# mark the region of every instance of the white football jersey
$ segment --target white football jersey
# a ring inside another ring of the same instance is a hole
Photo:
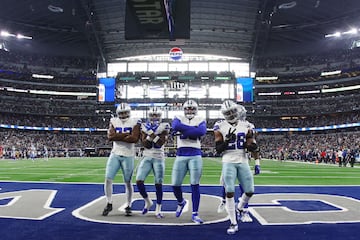
[[[186,147],[196,148],[201,149],[200,138],[195,139],[191,139],[187,138],[183,139],[181,136],[177,136],[177,148]],[[204,117],[196,116],[190,120],[184,116],[176,116],[176,118],[180,120],[182,124],[190,126],[199,126],[200,124],[201,123],[205,121]]]
[[[137,119],[131,118],[124,122],[120,119],[118,117],[114,117],[110,119],[110,123],[114,126],[116,132],[119,133],[132,133],[133,129],[137,124],[141,124],[141,120]],[[112,153],[119,155],[128,157],[131,156],[135,156],[135,143],[129,143],[121,141],[113,141],[113,144]]]
[[[224,139],[229,132],[230,128],[232,132],[236,127],[236,131],[234,133],[236,136],[236,140],[232,142],[229,142],[228,147],[223,153],[222,162],[233,163],[248,163],[248,154],[246,154],[245,145],[246,139],[246,135],[249,129],[251,129],[255,126],[247,121],[240,121],[234,126],[230,124],[226,120],[222,120],[215,123],[214,127],[214,131],[219,131],[222,135]]]
[[[143,155],[145,157],[150,157],[159,159],[163,159],[165,158],[164,149],[165,144],[160,147],[156,147],[154,143],[153,146],[153,147],[149,149],[148,148],[144,148]],[[169,134],[170,128],[170,127],[169,123],[161,122],[158,127],[154,133],[156,135],[160,135],[162,132],[167,131]],[[142,129],[145,129],[145,125],[143,122],[142,127]]]

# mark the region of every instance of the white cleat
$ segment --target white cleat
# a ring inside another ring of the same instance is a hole
[[[251,216],[250,215],[248,210],[238,210],[238,220],[242,222],[253,222],[253,220]]]
[[[217,211],[218,213],[222,213],[226,210],[225,207],[226,205],[224,201],[221,201],[220,205],[218,207]]]
[[[238,225],[236,224],[231,224],[227,230],[227,234],[231,235],[236,233],[238,230]]]
[[[145,201],[145,205],[142,211],[142,215],[143,215],[147,214],[153,204],[153,201],[150,199],[146,200]]]

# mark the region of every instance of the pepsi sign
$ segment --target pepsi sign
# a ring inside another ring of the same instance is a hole
[[[169,54],[169,55],[172,60],[180,60],[182,58],[183,52],[181,48],[177,47],[174,47],[170,49]]]

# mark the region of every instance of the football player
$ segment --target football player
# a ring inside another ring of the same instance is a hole
[[[127,197],[127,206],[125,209],[126,216],[131,216],[132,212],[131,209],[133,189],[131,182],[134,168],[135,150],[135,143],[140,139],[140,129],[141,121],[130,117],[131,107],[126,103],[120,103],[116,109],[116,116],[111,118],[107,134],[108,140],[113,142],[113,145],[111,153],[107,161],[106,168],[104,188],[107,204],[102,213],[103,216],[107,216],[112,210],[113,179],[121,168],[123,175],[123,179],[125,186]]]
[[[200,142],[200,138],[205,135],[207,130],[206,125],[206,120],[203,118],[197,115],[198,111],[198,104],[193,100],[188,100],[183,104],[184,116],[175,116],[172,122],[172,130],[177,136],[177,152],[172,171],[172,185],[174,194],[178,202],[178,206],[176,212],[176,217],[180,217],[184,208],[187,203],[184,199],[181,186],[183,182],[184,178],[188,171],[190,175],[190,181],[192,193],[192,221],[198,224],[202,224],[203,220],[199,217],[198,213],[200,201],[200,192],[199,185],[202,172],[202,154]]]
[[[238,219],[239,221],[244,222],[251,222],[253,221],[249,213],[248,208],[248,203],[246,203],[243,208],[243,209],[239,208],[237,209]],[[260,151],[255,151],[257,152],[250,152],[249,159],[250,161],[250,157],[254,158],[255,160],[254,175],[256,175],[260,174],[261,170],[260,165]],[[219,206],[218,207],[217,212],[220,213],[225,211],[226,199],[226,193],[223,178],[221,174],[220,183],[222,186],[222,196],[221,194],[222,199]],[[254,128],[255,128],[253,124],[245,120],[248,124],[248,128],[252,129],[252,131],[257,137],[257,132],[255,132]],[[243,188],[240,183],[239,186],[239,190],[240,188],[239,195],[240,195],[239,202],[244,191]],[[245,116],[239,116],[239,119],[243,118]]]
[[[238,206],[239,211],[243,211],[244,207],[249,201],[254,192],[254,185],[253,176],[249,164],[249,160],[247,151],[253,152],[257,152],[258,148],[253,130],[251,124],[245,120],[246,116],[246,109],[242,106],[237,104],[230,100],[225,100],[221,107],[221,112],[225,119],[215,123],[214,127],[214,131],[216,150],[218,153],[222,153],[222,174],[224,182],[226,194],[226,206],[230,219],[231,223],[227,231],[228,234],[235,234],[238,230],[235,202],[234,198],[235,188],[234,184],[237,179],[243,188],[244,193],[241,195]]]
[[[156,206],[155,215],[158,219],[164,217],[161,211],[161,207],[163,196],[162,184],[164,179],[165,167],[165,161],[164,146],[167,140],[170,129],[170,124],[161,121],[162,112],[158,108],[154,107],[148,111],[148,118],[146,122],[141,125],[141,140],[144,147],[143,153],[143,157],[139,165],[137,171],[136,182],[140,195],[144,198],[145,204],[141,214],[146,214],[154,203],[147,194],[144,182],[150,171],[154,171],[156,195]]]

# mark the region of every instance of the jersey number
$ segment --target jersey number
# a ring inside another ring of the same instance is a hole
[[[245,141],[245,133],[241,132],[239,132],[238,134],[237,132],[236,139],[229,142],[228,147],[227,149],[229,150],[240,149],[244,149]]]

